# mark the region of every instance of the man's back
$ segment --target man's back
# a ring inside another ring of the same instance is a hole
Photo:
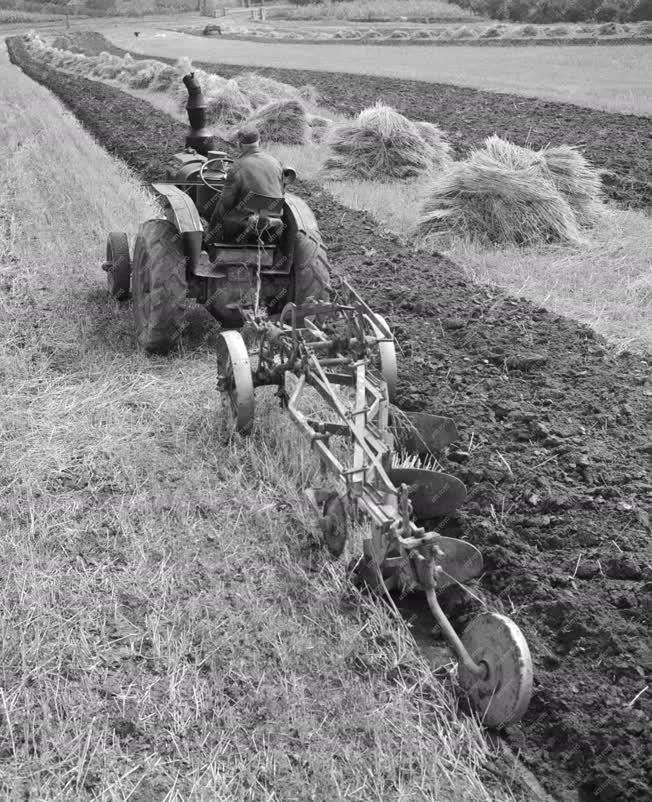
[[[238,196],[235,202],[238,203],[244,200],[248,194],[262,195],[273,198],[280,198],[284,197],[283,174],[283,168],[281,164],[275,157],[256,148],[242,154],[234,164],[232,168],[235,174],[238,190]]]

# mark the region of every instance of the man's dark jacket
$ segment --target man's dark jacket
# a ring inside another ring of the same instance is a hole
[[[229,228],[245,222],[248,216],[247,202],[250,195],[260,195],[278,199],[284,198],[283,173],[283,166],[276,158],[264,152],[256,145],[242,145],[240,155],[228,172],[222,194],[212,217],[212,224],[228,223]]]

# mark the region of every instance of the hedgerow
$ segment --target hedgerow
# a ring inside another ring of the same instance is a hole
[[[652,20],[652,0],[455,0],[459,6],[494,19],[541,24],[568,22],[597,21],[602,22],[635,22]]]

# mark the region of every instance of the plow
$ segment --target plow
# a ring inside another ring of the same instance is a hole
[[[252,360],[242,335],[236,331],[220,332],[218,347],[218,387],[231,410],[236,428],[244,435],[251,431],[255,417],[255,389],[267,385],[276,385],[280,402],[319,460],[324,485],[305,490],[318,519],[326,545],[335,558],[340,556],[354,526],[362,533],[363,555],[352,563],[353,573],[363,578],[366,585],[383,592],[424,593],[433,618],[458,659],[458,681],[486,725],[498,728],[521,718],[528,706],[532,688],[532,665],[527,643],[515,623],[502,614],[489,612],[478,615],[459,637],[438,602],[438,592],[454,584],[462,586],[482,573],[482,554],[471,544],[419,526],[417,522],[443,520],[465,501],[466,487],[452,475],[427,467],[397,467],[401,462],[416,466],[436,464],[437,455],[459,437],[452,418],[424,413],[402,413],[391,404],[397,385],[396,344],[384,318],[374,313],[346,281],[340,281],[335,302],[321,302],[299,306],[289,303],[275,321],[256,319],[252,312],[245,312],[248,330],[254,332],[257,347]],[[318,418],[302,412],[302,402],[310,388],[323,402]],[[337,438],[344,440],[344,457],[331,447]]]
[[[280,226],[274,226],[252,207],[248,234],[235,242],[220,242],[211,237],[206,221],[226,178],[227,153],[215,151],[212,135],[205,129],[205,104],[192,74],[185,77],[190,125],[185,151],[171,157],[166,176],[152,185],[162,200],[165,219],[150,220],[140,225],[132,258],[125,233],[110,233],[105,264],[109,292],[118,302],[132,297],[138,343],[148,351],[166,354],[175,344],[182,330],[183,301],[189,296],[200,302],[221,324],[217,347],[217,385],[237,431],[246,436],[254,430],[257,388],[274,386],[281,405],[320,462],[320,486],[306,488],[306,495],[317,515],[324,542],[334,557],[340,558],[354,531],[362,536],[362,553],[351,565],[352,576],[390,599],[390,593],[423,593],[436,623],[458,660],[458,682],[486,726],[501,727],[519,719],[528,707],[532,690],[532,662],[526,641],[514,622],[500,613],[482,612],[459,635],[440,606],[439,593],[452,585],[465,586],[483,573],[482,555],[472,544],[437,532],[466,498],[466,488],[459,479],[440,470],[438,458],[459,437],[455,422],[447,416],[402,412],[395,406],[398,378],[396,342],[386,320],[371,309],[347,281],[331,279],[315,216],[301,199],[286,192]],[[319,400],[319,411],[311,414],[304,409]],[[294,170],[287,169],[288,184],[294,179]]]

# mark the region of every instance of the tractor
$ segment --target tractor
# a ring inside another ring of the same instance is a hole
[[[274,217],[260,210],[269,207],[269,199],[254,195],[246,200],[248,217],[247,233],[233,242],[217,241],[209,228],[210,217],[222,191],[231,159],[225,151],[215,150],[215,138],[206,127],[206,103],[194,72],[182,77],[188,93],[187,112],[190,125],[183,151],[172,155],[167,163],[165,176],[151,186],[161,198],[165,219],[150,219],[140,225],[131,257],[127,234],[114,231],[108,235],[105,261],[102,266],[107,275],[109,294],[119,302],[132,297],[138,344],[148,352],[166,354],[176,345],[183,329],[184,306],[187,297],[195,298],[227,329],[239,329],[244,323],[243,310],[252,308],[272,316],[281,312],[287,303],[303,304],[308,298],[316,301],[328,299],[330,270],[327,255],[314,214],[303,200],[287,191]],[[284,168],[284,185],[289,186],[296,178],[295,170]]]

